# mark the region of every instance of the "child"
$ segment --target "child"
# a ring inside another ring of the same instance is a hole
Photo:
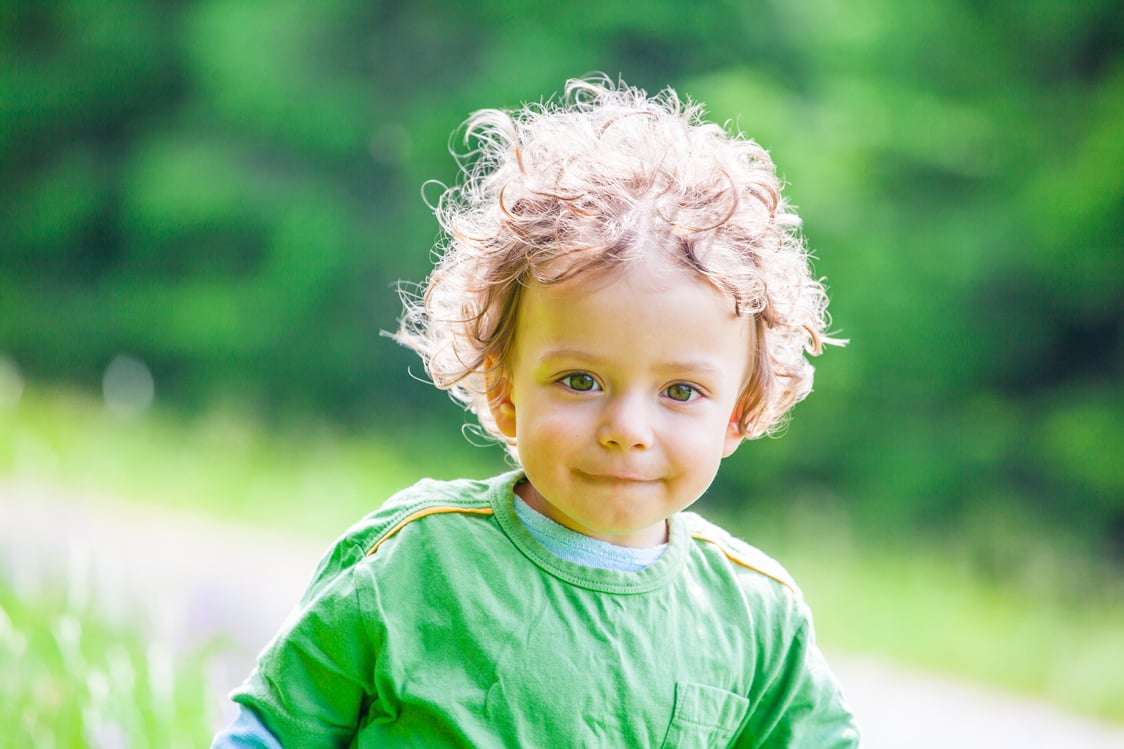
[[[656,97],[606,79],[570,80],[563,99],[507,111],[479,111],[467,123],[466,142],[475,145],[461,185],[447,190],[435,209],[449,240],[421,298],[409,297],[399,340],[419,352],[434,383],[464,403],[515,458],[521,468],[485,481],[422,482],[396,495],[345,534],[324,558],[299,606],[234,697],[243,713],[214,746],[652,747],[857,747],[856,725],[814,641],[810,614],[794,583],[776,562],[689,511],[742,440],[767,434],[812,387],[812,369],[804,355],[836,341],[825,334],[827,295],[810,273],[795,214],[781,197],[773,163],[757,143],[701,120],[701,109],[668,89]]]

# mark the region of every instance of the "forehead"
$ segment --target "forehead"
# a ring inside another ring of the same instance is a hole
[[[694,271],[667,263],[631,263],[609,272],[580,274],[557,284],[530,284],[523,289],[517,312],[515,350],[527,353],[551,350],[584,351],[601,358],[660,356],[668,359],[711,357],[735,359],[744,363],[746,350],[753,347],[753,319],[736,315],[735,300]]]
[[[521,294],[520,307],[524,307],[529,299],[536,306],[555,304],[575,305],[592,300],[604,306],[641,307],[666,307],[670,299],[692,300],[723,318],[737,316],[738,308],[733,295],[700,272],[677,261],[676,257],[658,253],[629,258],[608,266],[576,271],[559,281],[546,283],[535,281],[526,284]]]

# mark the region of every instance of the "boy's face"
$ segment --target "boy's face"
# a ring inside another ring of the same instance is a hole
[[[720,463],[740,444],[735,407],[749,370],[753,332],[750,322],[735,315],[733,301],[693,273],[655,258],[605,277],[578,277],[554,286],[531,285],[522,294],[513,351],[493,389],[492,412],[503,435],[515,438],[529,482],[517,489],[527,503],[558,523],[589,536],[625,546],[651,546],[666,541],[666,518],[692,504],[712,482]]]

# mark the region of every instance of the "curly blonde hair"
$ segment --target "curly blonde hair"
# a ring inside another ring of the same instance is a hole
[[[750,373],[738,402],[738,424],[742,435],[753,439],[777,429],[790,409],[811,391],[814,370],[804,354],[820,355],[823,345],[845,343],[826,334],[828,297],[821,282],[812,276],[797,214],[785,201],[770,155],[752,139],[704,120],[701,104],[681,99],[671,87],[650,98],[645,91],[602,77],[568,80],[562,97],[512,110],[484,109],[466,120],[460,184],[446,188],[433,209],[446,238],[437,248],[439,259],[422,292],[402,290],[405,312],[395,339],[418,352],[433,383],[466,406],[490,435],[502,440],[488,406],[491,369],[503,367],[512,348],[521,292],[529,284],[554,284],[584,273],[605,272],[648,257],[659,248],[730,296],[737,312],[756,328]]]

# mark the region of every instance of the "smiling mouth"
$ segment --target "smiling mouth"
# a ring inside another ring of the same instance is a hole
[[[632,474],[627,474],[605,473],[601,474],[595,473],[583,473],[587,479],[597,482],[608,483],[652,483],[657,479]]]

